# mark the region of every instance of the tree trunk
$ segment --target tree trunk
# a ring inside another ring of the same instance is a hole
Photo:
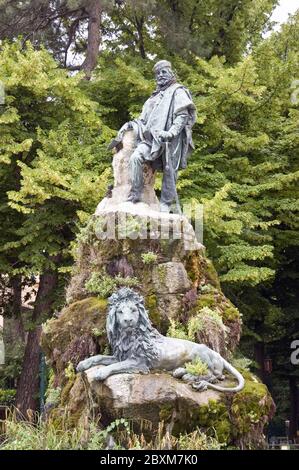
[[[98,54],[101,41],[101,21],[102,11],[101,0],[90,0],[87,9],[89,16],[88,31],[87,48],[86,57],[84,62],[82,68],[85,72],[86,78],[88,81],[91,77],[91,73],[95,67],[97,63]]]
[[[138,39],[138,46],[140,54],[142,59],[146,59],[146,55],[145,48],[143,31],[144,23],[144,17],[138,18],[137,14],[136,16],[135,14],[135,22],[137,31]]]
[[[258,342],[254,344],[254,350],[255,360],[259,366],[258,374],[263,383],[265,383],[266,377],[265,367],[264,363],[265,359],[265,352],[264,343],[262,342]]]
[[[20,275],[12,278],[11,280],[11,284],[13,292],[12,307],[12,312],[13,322],[15,326],[15,332],[17,337],[23,341],[25,340],[25,334],[22,316],[22,279]]]
[[[176,13],[178,10],[178,0],[168,0],[169,5],[173,12]]]
[[[37,324],[36,328],[29,333],[26,346],[21,375],[17,387],[16,402],[16,406],[20,414],[21,418],[30,418],[30,410],[34,411],[38,410],[39,388],[39,375],[40,353],[39,339],[40,341],[41,328],[38,324],[44,317],[50,315],[53,301],[53,295],[57,285],[58,277],[57,272],[49,271],[41,275],[37,297],[35,303],[32,320]]]
[[[298,426],[299,414],[299,391],[297,385],[297,377],[293,376],[290,376],[289,379],[290,401],[290,420],[289,439],[293,439],[297,437]]]

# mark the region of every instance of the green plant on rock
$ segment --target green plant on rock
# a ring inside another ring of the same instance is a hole
[[[69,362],[67,368],[66,366],[64,373],[65,371],[65,377],[70,381],[74,381],[76,377],[76,372],[73,364],[71,363],[73,362]]]
[[[232,434],[232,424],[230,420],[230,416],[229,411],[226,404],[219,402],[215,400],[209,400],[208,405],[202,405],[199,409],[196,418],[207,435],[215,438],[222,444],[227,444],[230,442]]]
[[[147,265],[154,264],[157,260],[158,257],[156,253],[149,251],[150,252],[144,253],[141,256],[141,257],[144,264]]]
[[[117,287],[135,287],[139,285],[138,279],[134,277],[123,277],[119,275],[112,277],[108,275],[104,269],[99,272],[93,272],[90,278],[85,284],[85,288],[89,293],[96,294],[102,298],[106,298],[112,294]]]
[[[101,240],[105,239],[107,231],[107,227],[108,223],[107,218],[103,216],[97,216],[93,215],[88,218],[86,223],[81,227],[79,232],[76,237],[75,241],[71,242],[71,250],[73,258],[77,259],[81,249],[86,245],[98,246]]]
[[[205,307],[209,307],[212,308],[216,306],[217,304],[217,302],[215,296],[215,291],[212,291],[208,292],[203,292],[197,301],[197,306],[198,310],[199,310]]]
[[[111,353],[110,348],[108,345],[106,345],[103,350],[102,354],[105,355],[109,355]]]
[[[250,367],[252,364],[254,362],[250,359],[246,357],[242,356],[243,357],[235,357],[231,359],[231,363],[236,369],[244,371],[250,371]]]
[[[180,339],[184,339],[188,340],[189,338],[183,326],[178,324],[178,322],[172,319],[170,319],[170,324],[169,328],[167,332],[167,336]]]
[[[55,375],[54,370],[50,368],[48,382],[48,386],[45,395],[46,400],[46,404],[55,404],[55,405],[59,403],[61,396],[61,387],[54,387]]]
[[[46,404],[56,405],[60,402],[61,394],[61,387],[58,387],[54,388],[48,388],[46,394]]]
[[[196,376],[200,376],[207,375],[209,371],[207,364],[204,363],[198,358],[194,360],[194,361],[186,363],[185,366],[186,369],[189,374]]]
[[[200,292],[203,293],[208,293],[215,292],[216,289],[210,284],[205,284],[201,286],[200,287]]]
[[[128,238],[135,239],[140,237],[142,233],[143,229],[146,229],[146,224],[142,224],[142,220],[135,216],[130,215],[126,215],[125,219],[124,220],[122,219],[118,221],[117,229],[118,233],[118,238],[120,239],[124,239]]]
[[[167,267],[164,265],[159,265],[157,266],[157,270],[159,281],[163,284],[165,284],[167,275]]]
[[[234,425],[234,433],[238,439],[242,439],[243,443],[248,447],[248,445],[258,445],[255,442],[258,435],[256,432],[257,427],[262,424],[264,419],[270,416],[274,412],[273,403],[265,385],[251,375],[251,379],[246,380],[245,387],[233,397],[231,409],[231,418]]]
[[[235,307],[229,302],[228,301],[228,306],[225,306],[222,313],[223,319],[229,322],[230,321],[234,321],[237,319],[241,319],[242,317],[242,313],[238,312],[240,311]]]
[[[91,331],[93,336],[96,337],[101,337],[105,332],[105,330],[104,329],[100,329],[95,327],[94,329],[93,327]]]
[[[116,286],[115,281],[111,276],[107,275],[104,270],[100,272],[93,272],[89,280],[85,284],[85,288],[89,293],[96,294],[103,298],[107,298],[112,293]]]
[[[95,237],[95,219],[92,215],[88,221],[86,225],[82,227],[77,235],[76,240],[77,243],[88,244],[93,242]]]
[[[170,325],[168,330],[167,335],[168,336],[181,339],[186,339],[192,341],[196,341],[197,339],[196,334],[199,332],[204,331],[207,327],[215,329],[215,334],[219,334],[219,330],[226,331],[225,325],[223,324],[221,316],[215,311],[207,307],[204,307],[198,312],[196,316],[190,318],[185,328],[184,326],[179,324],[176,320],[172,319],[170,321]]]
[[[208,307],[203,307],[198,313],[195,317],[191,317],[189,321],[187,326],[188,334],[188,338],[192,341],[196,341],[196,333],[203,330],[207,326],[207,322],[209,319],[209,325],[214,324],[217,330],[224,328],[221,316],[217,312],[213,310]]]
[[[139,284],[139,280],[135,277],[123,277],[119,275],[118,275],[114,278],[115,280],[117,288],[118,287],[137,287]]]

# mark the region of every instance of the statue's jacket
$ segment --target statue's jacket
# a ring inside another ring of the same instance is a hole
[[[176,170],[180,168],[186,168],[188,156],[194,148],[192,138],[192,128],[196,120],[196,109],[189,91],[182,84],[174,83],[164,90],[155,92],[145,103],[141,114],[139,118],[134,120],[134,128],[137,133],[137,141],[145,143],[151,147],[151,151],[148,160],[152,161],[153,168],[159,168],[161,164],[161,160],[159,158],[163,153],[165,146],[159,142],[158,137],[161,130],[170,131],[174,136],[169,143],[169,151],[172,161],[173,168]]]

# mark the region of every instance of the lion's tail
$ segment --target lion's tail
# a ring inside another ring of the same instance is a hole
[[[245,385],[245,381],[242,375],[229,363],[225,360],[223,358],[224,367],[227,371],[231,373],[238,381],[238,385],[234,387],[222,387],[222,386],[210,383],[206,383],[208,387],[218,391],[225,392],[237,392],[243,389],[244,385]]]

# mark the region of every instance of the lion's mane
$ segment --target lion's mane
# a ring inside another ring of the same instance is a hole
[[[119,361],[123,361],[129,359],[143,360],[148,368],[151,368],[158,356],[155,344],[157,340],[161,337],[160,333],[151,325],[147,312],[144,306],[144,302],[142,297],[131,289],[126,287],[120,289],[109,298],[109,310],[106,325],[108,340],[111,346],[113,354]],[[120,330],[116,320],[116,312],[120,304],[130,300],[138,307],[139,315],[138,325],[134,329],[128,330]]]

